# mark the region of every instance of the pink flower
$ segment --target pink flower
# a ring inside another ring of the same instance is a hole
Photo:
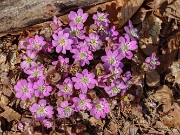
[[[72,39],[74,43],[74,44],[78,44],[78,39],[79,39],[83,40],[85,37],[85,31],[82,29],[77,28],[77,26],[70,26],[70,28],[65,28],[64,31],[65,33],[69,33],[70,37],[70,39]]]
[[[110,21],[109,21],[108,17],[107,19],[108,14],[100,12],[96,12],[98,13],[93,15],[94,23],[99,26],[103,25],[104,26],[108,26]]]
[[[57,88],[59,89],[58,96],[62,96],[66,97],[69,96],[73,94],[73,84],[70,78],[66,78],[63,83],[64,84],[60,85],[58,83]]]
[[[160,62],[159,62],[157,57],[155,53],[152,53],[151,57],[147,57],[145,60],[145,61],[148,65],[148,67],[150,70],[155,69],[157,65],[160,65]]]
[[[90,49],[86,46],[87,47],[83,47],[79,49],[75,49],[71,51],[74,53],[73,57],[75,61],[76,63],[76,61],[80,61],[81,66],[85,66],[85,64],[89,65],[91,63],[88,61],[93,59],[93,55],[91,51],[88,50]]]
[[[98,35],[94,33],[90,33],[88,38],[87,36],[85,39],[88,44],[90,48],[90,50],[92,50],[94,52],[97,50],[101,49],[102,44],[103,44]]]
[[[61,53],[66,54],[66,50],[71,50],[71,46],[73,42],[73,40],[69,38],[69,33],[64,33],[64,31],[59,31],[58,34],[59,35],[53,34],[53,37],[54,41],[53,39],[52,44],[55,48],[56,46],[56,52],[58,53],[63,52]]]
[[[42,99],[37,103],[39,104],[35,103],[30,107],[30,110],[34,115],[37,120],[41,121],[45,120],[46,116],[48,118],[52,118],[53,116],[54,111],[53,113],[53,107],[51,106],[47,106],[46,100]]]
[[[76,26],[80,29],[82,29],[84,25],[83,23],[87,20],[88,14],[87,13],[83,13],[83,10],[82,9],[78,9],[77,13],[73,11],[72,10],[68,16],[68,18],[72,21],[68,24],[71,26]]]
[[[107,86],[104,88],[106,92],[110,97],[114,97],[115,96],[122,91],[124,91],[128,86],[123,83],[124,82],[116,81],[115,83],[111,83],[111,85],[109,86]]]
[[[78,99],[78,97],[75,97],[72,99],[74,103],[73,105],[74,109],[75,107],[77,111],[86,110],[91,110],[92,106],[91,103],[91,99],[87,99],[85,94],[80,94]]]
[[[28,82],[24,79],[20,80],[19,80],[15,86],[14,87],[14,88],[16,92],[16,96],[17,98],[21,98],[21,100],[25,100],[32,97],[32,95],[34,91],[32,87],[32,83]]]
[[[38,81],[34,83],[33,87],[35,91],[34,92],[36,97],[44,98],[45,97],[49,96],[51,91],[52,91],[52,87],[48,85],[45,81],[46,80],[40,79]]]
[[[106,49],[106,56],[102,56],[101,58],[104,63],[104,67],[108,70],[112,68],[113,67],[118,67],[123,64],[120,62],[123,58],[122,55],[119,54],[118,50],[113,51],[109,50]]]
[[[137,43],[135,40],[131,41],[130,42],[130,38],[128,34],[126,34],[125,37],[120,37],[119,40],[119,44],[120,42],[119,46],[120,52],[122,56],[127,58],[128,59],[132,59],[133,55],[134,54],[130,51],[133,51],[137,49],[138,48]]]
[[[58,57],[58,61],[54,61],[53,60],[52,65],[56,66],[58,63],[59,62],[62,64],[60,65],[65,65],[63,64],[68,65],[69,63],[69,58],[63,58],[60,54]]]
[[[27,46],[27,49],[31,50],[38,51],[42,50],[42,47],[47,43],[43,40],[45,39],[41,36],[35,35],[35,37],[34,38],[30,38],[29,41],[30,44]]]
[[[133,27],[131,20],[129,20],[129,26],[125,26],[124,29],[126,32],[131,38],[132,39],[134,40],[139,38],[138,31],[135,27],[134,29],[134,25]]]
[[[108,103],[105,98],[102,98],[98,103],[94,104],[90,112],[90,115],[95,116],[96,119],[99,119],[101,116],[101,118],[105,118],[107,113],[111,112],[110,111],[110,108]]]
[[[21,68],[26,70],[30,68],[31,67],[35,66],[36,64],[35,59],[36,61],[36,54],[37,56],[36,52],[31,50],[27,50],[26,53],[26,55],[24,55],[23,54],[22,59],[25,60],[20,63]]]
[[[43,75],[44,70],[44,66],[41,64],[39,65],[37,65],[29,69],[24,71],[25,73],[29,75],[28,77],[28,81],[34,81],[40,78],[42,79],[45,78],[44,73]]]
[[[62,118],[69,118],[72,114],[73,116],[74,110],[71,106],[70,107],[68,101],[65,101],[61,102],[61,103],[59,108],[57,108],[58,114],[59,117]]]
[[[44,127],[48,128],[52,128],[53,126],[53,122],[49,120],[45,119],[44,121],[43,119],[43,123]]]
[[[87,69],[85,69],[82,71],[82,75],[81,73],[76,73],[76,77],[72,77],[72,79],[75,83],[74,87],[76,88],[74,89],[81,89],[82,93],[86,93],[89,87],[89,89],[90,89],[94,88],[97,83],[98,82],[94,79],[95,77],[96,76],[92,73],[89,74]]]

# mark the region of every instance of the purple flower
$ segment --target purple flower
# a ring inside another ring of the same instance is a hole
[[[126,32],[131,38],[131,39],[135,40],[135,38],[138,39],[139,37],[139,36],[137,32],[139,31],[135,28],[133,27],[135,26],[133,26],[131,21],[129,19],[129,26],[125,26],[124,28]]]
[[[79,49],[75,49],[71,51],[74,53],[73,58],[74,58],[76,63],[76,61],[80,61],[81,66],[84,66],[85,64],[89,65],[91,63],[88,61],[93,59],[93,55],[91,51],[88,50],[90,49],[86,46],[87,47],[83,47]]]
[[[18,129],[22,132],[26,132],[24,131],[28,132],[29,135],[33,134],[32,133],[31,129],[31,125],[27,122],[22,122],[24,123],[19,123],[18,125]]]
[[[71,106],[70,107],[68,101],[65,101],[61,102],[61,103],[59,108],[57,108],[58,114],[59,117],[62,118],[69,118],[72,114],[73,116],[74,110]]]
[[[78,38],[82,40],[85,38],[85,33],[84,35],[85,31],[82,29],[77,28],[77,26],[70,26],[70,28],[68,28],[64,29],[65,34],[66,33],[69,33],[71,39],[73,40],[74,44],[78,44]]]
[[[98,82],[94,79],[95,77],[96,76],[92,73],[89,74],[87,69],[85,69],[82,71],[82,75],[81,73],[76,73],[76,77],[72,77],[72,79],[75,83],[74,87],[76,88],[74,89],[81,89],[82,93],[86,93],[89,87],[89,89],[90,89],[94,88],[97,83]]]
[[[111,83],[111,85],[104,88],[107,94],[111,97],[115,96],[122,91],[123,93],[127,87],[128,86],[123,83],[124,82],[116,81],[115,83]]]
[[[53,126],[53,122],[49,120],[45,119],[44,121],[43,119],[43,123],[44,127],[48,128],[52,128]]]
[[[29,41],[30,37],[25,37],[27,38],[19,41],[20,47],[21,49],[25,49],[26,50],[28,45],[30,44]]]
[[[155,53],[152,53],[151,57],[147,57],[145,60],[145,61],[148,65],[148,67],[150,70],[155,69],[157,65],[160,65],[160,62],[159,62],[157,57]]]
[[[83,10],[82,9],[78,9],[77,13],[73,11],[72,10],[68,16],[68,18],[72,21],[68,24],[71,26],[76,26],[80,29],[82,29],[84,25],[83,23],[87,20],[88,14],[87,13],[83,13]]]
[[[78,99],[78,97],[75,97],[72,99],[74,103],[73,105],[75,109],[76,108],[77,111],[86,110],[91,110],[92,106],[91,103],[91,99],[87,99],[85,94],[80,94]]]
[[[42,99],[37,103],[39,104],[35,103],[30,107],[30,110],[34,115],[37,120],[41,121],[45,120],[46,116],[48,118],[52,118],[53,116],[54,111],[53,113],[53,107],[51,106],[47,106],[46,100]]]
[[[66,50],[71,50],[71,46],[73,42],[73,40],[71,39],[69,39],[69,33],[64,33],[64,31],[59,31],[58,34],[59,35],[53,34],[53,37],[54,41],[53,39],[52,44],[55,48],[56,46],[56,52],[58,53],[63,52],[61,53],[66,54]]]
[[[30,69],[28,68],[32,67],[36,65],[35,59],[36,61],[36,55],[37,55],[35,51],[29,50],[27,50],[26,53],[26,55],[23,55],[22,58],[24,61],[21,62],[20,65],[21,68],[27,70],[25,69]]]
[[[118,50],[113,51],[109,50],[106,49],[106,56],[102,56],[101,58],[104,63],[104,67],[107,69],[109,69],[113,67],[119,67],[119,66],[123,64],[119,61],[122,60],[123,57],[121,57],[123,56],[119,54]]]
[[[38,81],[34,83],[33,87],[35,91],[36,92],[34,92],[36,97],[44,98],[45,97],[49,96],[51,91],[52,91],[52,87],[48,85],[45,81],[46,80],[40,79]]]
[[[27,50],[28,49],[36,51],[40,51],[42,48],[46,43],[44,40],[45,39],[41,36],[35,35],[35,37],[34,38],[30,38],[29,41],[30,45],[27,46]]]
[[[101,117],[101,118],[105,118],[107,113],[111,112],[110,111],[110,108],[108,103],[105,98],[102,98],[98,103],[94,104],[90,112],[90,115],[95,116],[97,120],[98,119]]]
[[[125,83],[130,80],[131,76],[131,72],[129,71],[127,71],[122,77],[122,79]]]
[[[110,75],[115,79],[121,78],[120,77],[120,76],[123,71],[122,69],[124,65],[123,66],[123,62],[122,65],[121,63],[119,67],[114,67],[110,68]]]
[[[42,65],[37,65],[29,69],[24,71],[25,73],[29,75],[28,77],[28,81],[34,81],[40,78],[42,79],[45,78],[43,74],[44,70],[44,66],[41,64]]]
[[[73,84],[70,78],[66,78],[63,83],[64,84],[60,85],[58,83],[57,88],[59,89],[58,96],[62,96],[66,97],[69,96],[73,94]]]
[[[130,42],[130,38],[128,34],[126,34],[125,37],[120,37],[119,40],[120,45],[119,46],[120,52],[122,56],[128,58],[126,59],[131,59],[133,57],[133,53],[130,51],[133,51],[137,49],[138,48],[137,43],[135,40],[131,41]]]
[[[57,62],[60,62],[62,66],[63,64],[68,65],[69,63],[69,58],[63,58],[60,54],[58,57],[58,61],[54,61],[53,60],[52,65],[56,65],[55,66],[59,63]]]
[[[15,86],[14,87],[14,88],[16,92],[16,96],[17,98],[21,98],[21,100],[25,100],[32,97],[32,95],[34,91],[32,87],[32,83],[28,82],[24,79],[20,80],[19,80]]]
[[[109,21],[108,17],[107,19],[108,14],[100,12],[97,12],[97,14],[95,14],[94,13],[93,18],[95,22],[94,23],[99,26],[103,25],[104,26],[108,26],[110,21]]]
[[[90,33],[88,38],[87,36],[85,39],[88,44],[90,47],[90,49],[94,52],[97,50],[101,49],[102,44],[103,44],[98,35],[94,33]]]

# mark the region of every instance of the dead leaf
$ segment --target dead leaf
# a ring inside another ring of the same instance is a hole
[[[161,64],[159,66],[158,65],[156,69],[160,75],[161,74],[164,73],[175,60],[178,54],[178,51],[180,47],[179,44],[180,46],[180,32],[177,32],[168,39],[168,47],[163,49],[163,51],[162,49],[163,55],[158,55],[159,60]]]
[[[135,14],[133,13],[137,13],[136,12],[142,4],[144,1],[145,0],[130,0],[126,3],[124,3],[126,4],[122,6],[120,11],[118,15],[119,20],[120,24],[120,28],[121,27],[129,20],[130,20],[130,18]]]
[[[176,61],[178,62],[174,62],[171,66],[170,69],[172,73],[172,74],[175,78],[175,83],[176,83],[180,84],[180,62]]]
[[[4,111],[5,112],[0,113],[0,117],[5,117],[3,118],[7,119],[8,122],[13,121],[11,120],[15,120],[19,121],[21,117],[21,115],[17,112],[15,111],[11,108],[7,106],[9,100],[7,99],[8,98],[2,95],[1,97],[0,104],[0,108],[1,106]]]
[[[156,70],[153,70],[146,73],[146,81],[147,85],[152,87],[155,86],[160,86],[160,76]]]
[[[171,89],[169,89],[165,84],[163,87],[159,88],[156,92],[156,94],[155,92],[152,96],[151,94],[151,99],[156,102],[160,102],[158,103],[163,104],[163,112],[168,112],[170,110],[174,99],[173,98],[173,94]]]
[[[108,131],[104,132],[106,135],[109,135],[105,133],[107,132],[111,135],[117,135],[118,129],[118,124],[112,121],[107,125],[109,126],[105,129]]]
[[[180,1],[179,0],[175,0],[170,3],[169,4],[166,9],[165,14],[168,18],[170,18],[174,19],[178,21],[180,21]]]
[[[157,51],[158,46],[157,46],[159,43],[159,38],[161,27],[161,25],[162,21],[157,17],[153,15],[150,16],[146,19],[144,20],[142,24],[142,28],[140,32],[140,37],[141,37],[139,41],[140,48],[141,48],[144,53],[148,56],[150,56],[152,53]]]
[[[171,127],[175,127],[180,126],[180,106],[176,103],[174,103],[171,108],[172,108],[168,113],[168,114],[163,117],[161,118],[163,119],[161,119],[166,126]]]
[[[100,126],[101,128],[105,125],[104,124],[101,119],[97,119],[93,117],[92,116],[89,120],[91,126]]]

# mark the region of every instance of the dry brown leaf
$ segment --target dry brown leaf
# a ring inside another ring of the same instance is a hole
[[[175,20],[180,21],[180,1],[179,0],[175,0],[173,1],[168,5],[166,9],[165,14],[168,18],[177,19]]]
[[[109,127],[105,128],[104,135],[117,135],[118,129],[118,124],[113,122],[112,120],[108,125],[108,126]]]
[[[120,27],[122,27],[134,14],[139,8],[142,4],[144,1],[145,0],[130,0],[126,3],[124,3],[126,4],[122,6],[120,11],[118,15],[119,20],[120,24]]]
[[[104,124],[101,119],[97,119],[93,117],[92,116],[89,120],[91,126],[100,126],[101,128],[105,125]]]
[[[146,73],[146,81],[147,85],[152,87],[155,86],[160,86],[160,76],[156,70],[152,70],[154,71],[150,71]]]
[[[153,15],[150,16],[146,19],[144,20],[142,24],[142,28],[140,32],[141,39],[140,37],[139,43],[140,47],[144,53],[148,56],[150,56],[152,53],[157,51],[158,46],[157,46],[159,43],[159,36],[161,28],[161,25],[162,21],[157,17]]]
[[[124,125],[123,130],[121,132],[122,135],[135,135],[137,133],[138,129],[134,124],[131,123],[133,122],[126,121]]]
[[[160,63],[163,63],[161,64],[156,68],[159,74],[160,74],[164,73],[175,60],[178,54],[178,51],[180,47],[179,44],[180,46],[180,32],[178,32],[176,33],[169,38],[168,43],[168,47],[162,50],[163,54],[164,55],[158,55]]]
[[[7,119],[8,122],[13,121],[11,120],[15,120],[19,121],[21,117],[22,116],[11,108],[7,106],[9,100],[7,99],[8,98],[2,95],[0,101],[0,107],[5,111],[1,113],[0,112],[0,117],[5,117],[3,118]]]
[[[157,92],[153,94],[151,98],[153,101],[158,102],[162,104],[163,104],[163,112],[168,112],[171,108],[173,101],[173,94],[171,89],[169,89],[165,84],[164,86],[160,88],[156,91]]]
[[[175,83],[176,83],[180,84],[180,62],[178,61],[176,62],[174,62],[171,66],[170,68],[173,76],[175,77]]]
[[[163,119],[161,119],[166,126],[171,127],[175,127],[180,126],[180,106],[176,103],[174,103],[171,107],[171,109],[168,113],[168,114],[163,117],[161,118]]]

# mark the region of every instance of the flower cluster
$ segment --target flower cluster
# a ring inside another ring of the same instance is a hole
[[[133,59],[133,53],[137,52],[138,45],[137,40],[139,37],[137,33],[137,29],[135,29],[129,20],[129,26],[125,26],[125,34],[121,34],[117,31],[115,26],[111,26],[108,18],[108,14],[102,12],[98,12],[93,15],[94,24],[88,26],[84,25],[88,18],[88,14],[81,9],[80,8],[77,12],[71,11],[68,16],[70,21],[69,25],[64,26],[58,18],[54,17],[53,21],[42,30],[40,35],[36,35],[32,38],[28,37],[24,40],[20,41],[20,48],[25,52],[22,56],[22,61],[19,65],[28,76],[26,79],[20,79],[14,87],[16,93],[16,97],[25,100],[35,97],[36,102],[31,105],[30,110],[36,120],[42,122],[46,128],[51,128],[54,124],[53,117],[58,116],[59,119],[68,118],[72,116],[75,113],[82,111],[88,111],[93,116],[97,118],[105,118],[110,111],[110,99],[119,96],[123,96],[129,87],[129,82],[131,78],[131,71],[124,72],[123,68],[125,64],[123,61],[127,61]],[[154,53],[151,57],[146,59],[146,61],[152,69],[159,64]],[[94,101],[90,93],[92,90],[96,92],[102,92],[110,97],[107,97],[98,96],[98,100]],[[51,102],[52,99],[56,101],[56,105]],[[44,60],[44,56],[47,56],[48,61]]]

